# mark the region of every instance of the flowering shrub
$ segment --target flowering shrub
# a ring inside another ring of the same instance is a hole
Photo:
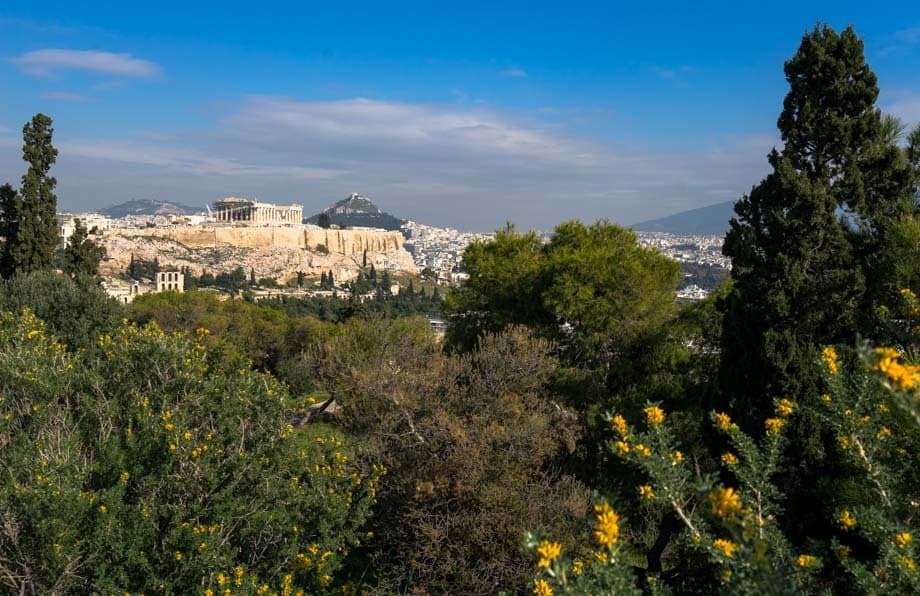
[[[654,403],[644,408],[642,421],[633,425],[618,413],[607,417],[611,429],[610,452],[641,470],[648,481],[637,486],[631,510],[646,510],[650,516],[676,516],[681,527],[672,561],[688,562],[709,574],[708,584],[727,593],[811,593],[832,588],[836,573],[847,573],[860,593],[917,593],[920,589],[920,572],[917,568],[918,461],[920,457],[920,368],[895,349],[861,347],[850,363],[833,347],[827,346],[819,354],[828,392],[818,396],[787,397],[774,401],[774,415],[764,420],[759,439],[744,433],[727,412],[711,412],[710,422],[723,438],[723,451],[709,455],[722,466],[719,474],[703,473],[699,461],[690,461],[679,449],[666,412]],[[851,501],[827,504],[827,524],[836,528],[830,536],[812,536],[795,545],[776,523],[781,516],[795,516],[795,511],[783,511],[784,494],[775,480],[786,459],[797,456],[785,450],[790,422],[804,408],[813,408],[835,435],[840,458],[857,471],[858,487],[846,493]],[[563,594],[632,593],[642,587],[654,593],[671,574],[652,572],[637,573],[639,544],[622,544],[620,520],[607,503],[598,504],[595,541],[600,548],[587,560],[568,555],[585,552],[585,544],[558,544],[549,537],[527,536],[526,546],[538,556],[533,592],[540,595]]]
[[[381,468],[364,473],[358,454],[337,431],[317,426],[294,429],[290,413],[303,409],[272,376],[252,372],[242,360],[230,368],[209,366],[203,339],[166,335],[153,324],[140,328],[126,323],[98,340],[98,350],[73,354],[48,334],[40,320],[27,313],[0,315],[0,465],[5,473],[0,488],[0,583],[6,590],[27,593],[73,592],[266,593],[319,592],[332,584],[343,557],[361,541],[358,529],[370,513]]]

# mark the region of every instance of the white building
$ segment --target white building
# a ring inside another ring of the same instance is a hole
[[[237,223],[248,225],[285,224],[301,224],[303,217],[303,209],[301,205],[294,204],[288,205],[278,205],[253,201],[248,199],[236,197],[228,197],[214,202],[214,218],[216,222]]]

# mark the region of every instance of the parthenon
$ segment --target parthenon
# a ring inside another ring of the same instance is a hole
[[[236,197],[228,197],[214,202],[214,216],[217,222],[240,223],[249,225],[270,224],[302,224],[302,206],[297,204],[285,205],[279,205],[264,203]]]

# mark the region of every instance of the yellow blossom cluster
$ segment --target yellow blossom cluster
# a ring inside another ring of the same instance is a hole
[[[904,391],[908,391],[920,388],[920,365],[911,365],[900,362],[901,355],[896,349],[887,348],[878,348],[876,351],[877,360],[875,367],[886,376],[894,388]]]
[[[730,429],[732,424],[730,416],[724,412],[720,412],[715,415],[715,419],[717,427],[721,430],[726,431]]]
[[[659,426],[664,422],[665,415],[663,410],[657,406],[648,406],[643,409],[648,424],[654,427]]]
[[[911,533],[907,532],[902,532],[897,534],[894,538],[894,543],[900,548],[906,548],[912,541],[912,537]]]
[[[796,565],[803,568],[807,568],[814,567],[817,563],[817,558],[812,555],[806,554],[801,554],[796,559]]]
[[[596,521],[595,538],[600,546],[609,548],[617,542],[619,535],[619,515],[606,503],[595,505]]]
[[[794,412],[796,405],[794,402],[786,398],[784,398],[779,400],[776,407],[777,415],[782,418],[789,417]]]
[[[827,346],[822,349],[821,357],[830,374],[835,376],[839,371],[839,363],[838,356],[835,349],[831,346]]]
[[[741,511],[741,502],[740,497],[732,487],[724,488],[720,487],[713,490],[707,495],[710,502],[713,514],[721,518],[730,518],[737,517]]]
[[[611,418],[610,423],[612,429],[618,433],[619,435],[624,437],[628,435],[628,425],[624,417],[620,415],[616,415]]]
[[[655,494],[653,488],[649,485],[643,485],[638,488],[638,492],[640,496],[645,499],[650,500],[654,498]]]
[[[723,539],[716,539],[713,543],[714,548],[727,558],[732,558],[737,550],[739,545],[729,540]]]
[[[857,524],[857,520],[855,516],[848,510],[844,510],[839,514],[837,519],[839,523],[843,528],[848,530],[854,528]]]
[[[785,425],[785,421],[781,418],[768,418],[765,422],[765,427],[768,434],[773,435],[777,435],[781,432]]]
[[[561,554],[562,546],[560,543],[543,540],[539,544],[536,550],[540,557],[537,563],[537,568],[548,568],[557,557]]]
[[[554,593],[552,588],[546,580],[542,579],[539,579],[535,581],[533,592],[534,596],[553,596]]]

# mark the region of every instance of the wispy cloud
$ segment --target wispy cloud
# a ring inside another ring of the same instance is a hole
[[[504,70],[499,73],[501,77],[512,78],[525,78],[529,75],[525,70],[516,67],[512,67]]]
[[[89,97],[78,93],[60,91],[56,92],[49,92],[41,95],[41,98],[59,101],[72,102],[84,102],[89,100]]]
[[[880,40],[881,46],[877,52],[882,56],[887,56],[908,50],[913,46],[920,44],[920,26],[900,29],[889,35],[884,37]]]
[[[262,131],[285,131],[308,141],[363,143],[370,147],[389,148],[400,147],[433,149],[442,152],[520,157],[587,166],[598,165],[597,149],[586,142],[550,133],[535,126],[524,125],[484,110],[462,110],[432,105],[390,102],[361,98],[324,102],[312,102],[261,96],[251,98],[223,125],[257,135]]]
[[[321,180],[333,178],[345,172],[339,170],[293,166],[255,165],[243,162],[237,159],[219,156],[202,151],[165,145],[121,140],[100,140],[91,142],[60,143],[61,152],[75,156],[174,169],[198,175],[269,177],[280,177],[299,180]]]
[[[154,78],[162,74],[162,68],[153,62],[133,57],[129,54],[89,50],[43,49],[29,52],[10,60],[27,73],[36,76],[47,76],[63,70],[79,70],[100,74],[124,77]]]
[[[887,112],[896,116],[909,125],[915,125],[920,124],[920,92],[906,91],[902,91],[889,94],[890,99],[882,103],[882,108]]]

